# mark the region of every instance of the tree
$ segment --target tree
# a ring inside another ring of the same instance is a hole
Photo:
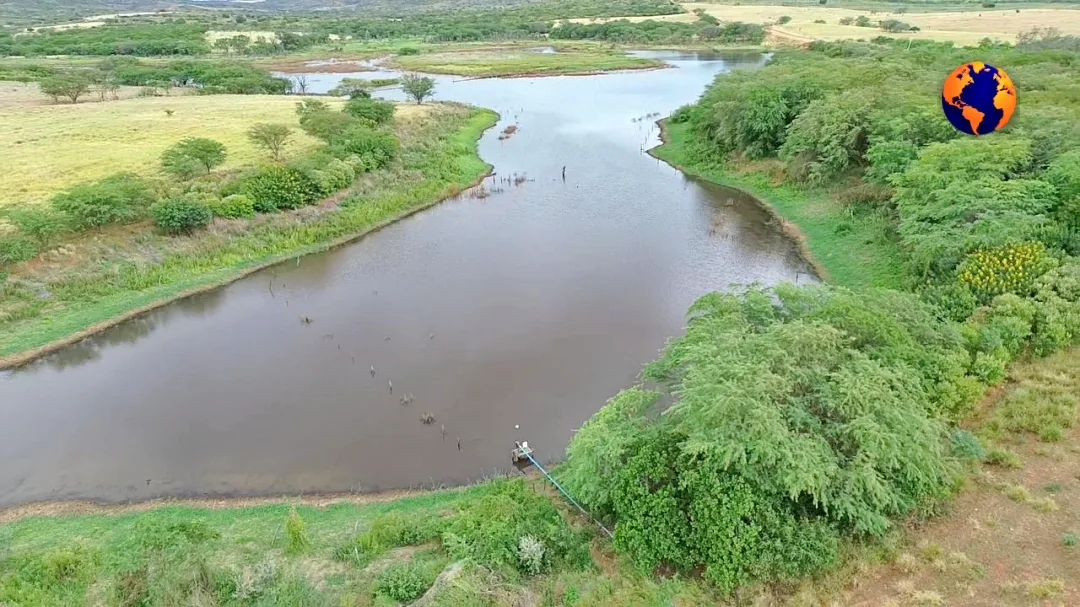
[[[433,95],[435,83],[432,78],[425,76],[420,76],[413,74],[406,74],[401,77],[402,86],[402,90],[418,104],[422,103],[424,99]]]
[[[230,52],[234,47],[233,43],[233,39],[229,38],[222,38],[215,41],[213,45],[215,49],[221,50],[228,56]]]
[[[251,127],[248,132],[248,137],[251,142],[257,146],[265,149],[271,153],[275,160],[279,160],[281,151],[292,135],[292,130],[286,125],[282,124],[260,123]]]
[[[297,94],[304,95],[306,94],[309,83],[307,76],[303,74],[295,76],[292,80],[294,86],[294,90]]]
[[[78,98],[90,90],[92,83],[91,78],[81,73],[73,72],[52,77],[40,82],[39,86],[42,92],[57,101],[61,97],[67,97],[73,104],[77,103]]]
[[[224,145],[214,140],[203,138],[187,138],[165,150],[161,158],[162,166],[165,171],[181,178],[188,178],[201,171],[208,173],[215,167],[223,163],[226,157],[226,149]]]
[[[69,227],[67,219],[64,215],[45,205],[27,205],[10,208],[6,213],[7,218],[20,232],[36,240],[39,246],[43,248],[50,246],[58,237],[68,231]]]

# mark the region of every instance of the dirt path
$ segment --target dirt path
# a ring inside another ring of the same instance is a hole
[[[1033,435],[1006,434],[999,443],[1001,449],[1007,449],[1020,457],[1008,466],[984,464],[951,506],[950,513],[906,534],[899,552],[889,564],[875,566],[857,580],[858,588],[847,595],[842,604],[855,606],[910,605],[988,606],[1009,605],[1080,605],[1080,490],[1080,427],[1075,423],[1080,382],[1080,350],[1075,349],[1046,360],[1019,366],[1012,376],[1040,375],[1053,386],[1043,385],[1045,398],[1040,415],[1057,406],[1072,408],[1072,426],[1058,442],[1043,442]],[[1039,404],[1038,388],[1025,379],[1008,384],[990,407],[990,414],[1011,403]]]

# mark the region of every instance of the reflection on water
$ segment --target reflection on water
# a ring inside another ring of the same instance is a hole
[[[343,248],[265,269],[219,290],[182,300],[0,378],[0,505],[52,498],[139,499],[165,495],[363,490],[465,482],[507,467],[514,440],[528,440],[542,460],[558,457],[575,429],[619,389],[633,382],[642,364],[683,328],[684,312],[698,295],[730,285],[808,279],[806,265],[761,209],[739,192],[687,178],[644,152],[659,139],[654,119],[694,100],[719,70],[761,65],[763,56],[650,53],[675,63],[675,69],[581,77],[467,80],[437,76],[437,96],[499,110],[502,120],[480,140],[480,155],[495,166],[496,175],[485,181],[486,196],[466,196],[426,210]],[[310,74],[310,90],[326,91],[345,77],[386,77],[386,73]],[[518,132],[500,139],[500,131],[513,124]]]

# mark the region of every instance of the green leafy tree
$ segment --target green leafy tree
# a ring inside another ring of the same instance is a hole
[[[52,208],[42,205],[27,205],[9,208],[5,213],[9,221],[22,233],[34,239],[40,247],[44,248],[50,246],[60,237],[70,231],[70,227],[67,217]]]
[[[42,92],[57,101],[62,97],[69,99],[73,104],[77,103],[78,99],[91,90],[93,82],[89,75],[79,71],[73,71],[42,80],[39,85]]]
[[[259,123],[251,127],[248,131],[248,138],[253,144],[266,150],[270,153],[275,160],[280,159],[281,153],[284,147],[290,139],[292,135],[292,129],[286,125],[282,124],[264,123]]]
[[[842,92],[811,102],[789,126],[785,141],[779,151],[779,157],[788,161],[789,173],[815,183],[821,183],[836,177],[851,167],[860,163],[867,148],[871,111],[875,100],[871,93],[863,89]]]
[[[199,172],[209,173],[213,168],[223,163],[226,158],[226,149],[224,145],[214,140],[203,138],[187,138],[166,149],[161,158],[162,167],[167,172],[181,178],[189,178]]]
[[[423,100],[434,94],[435,83],[433,79],[429,77],[412,74],[404,74],[401,79],[402,90],[411,98],[415,100],[417,104],[421,104]]]

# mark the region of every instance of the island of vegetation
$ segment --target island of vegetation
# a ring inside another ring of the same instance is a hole
[[[980,59],[1006,69],[1021,90],[1020,110],[1003,131],[974,139],[955,132],[940,114],[940,77],[971,58],[972,50],[914,38],[914,29],[881,24],[910,37],[820,41],[777,52],[763,69],[721,74],[696,103],[678,110],[664,125],[665,144],[652,153],[686,172],[752,192],[801,240],[825,284],[708,293],[689,309],[687,330],[644,367],[641,381],[615,396],[577,432],[554,476],[614,536],[610,538],[540,478],[503,478],[460,489],[415,494],[110,506],[59,504],[0,511],[0,605],[347,605],[987,604],[1078,603],[1080,349],[1080,39],[1044,29],[978,47]],[[5,90],[0,146],[21,153],[3,178],[20,200],[0,206],[0,352],[6,362],[172,297],[221,284],[261,266],[333,246],[462,190],[489,169],[476,155],[475,140],[497,120],[492,112],[451,103],[390,104],[353,89],[350,100],[281,94],[299,83],[269,74],[260,62],[317,58],[321,44],[353,59],[386,56],[411,69],[485,75],[533,71],[541,60],[582,71],[619,67],[601,42],[676,44],[732,35],[731,43],[762,43],[765,27],[729,26],[666,2],[525,4],[486,14],[426,12],[408,20],[225,13],[164,24],[153,19],[0,39],[0,53],[26,55],[0,62],[0,75],[17,82]],[[474,41],[532,43],[539,36],[597,48],[542,60],[469,47]],[[116,136],[115,156],[91,161],[64,129],[74,123]],[[63,173],[35,173],[35,155],[71,163]],[[196,131],[208,114],[228,116],[225,127]],[[138,140],[121,130],[135,118],[145,125]],[[62,60],[32,56],[57,53],[86,57]],[[420,77],[402,84],[424,91]]]

